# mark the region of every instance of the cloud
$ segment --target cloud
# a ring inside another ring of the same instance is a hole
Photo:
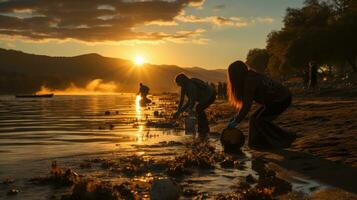
[[[16,47],[15,44],[14,44],[11,42],[2,41],[0,42],[0,46],[1,46],[5,48],[9,48],[12,49]]]
[[[175,20],[186,23],[205,23],[212,24],[218,26],[230,26],[238,28],[240,28],[248,26],[252,24],[259,23],[269,24],[274,22],[274,19],[270,17],[259,17],[247,19],[248,18],[234,17],[230,17],[214,16],[200,17],[193,15],[186,15],[183,13],[175,18]]]
[[[218,16],[200,17],[192,15],[181,15],[175,18],[175,19],[182,22],[189,23],[208,23],[213,24],[219,26],[233,26],[239,28],[244,27],[248,25],[248,23],[244,21],[240,18],[236,17],[231,17],[229,18]]]
[[[226,6],[224,4],[220,4],[213,7],[214,12],[215,11],[219,11],[225,8]]]
[[[204,5],[205,0],[201,0],[203,1],[193,1],[189,3],[189,6],[198,8],[202,9],[203,3]]]
[[[177,26],[178,24],[177,22],[173,21],[151,21],[153,22],[149,22],[144,25],[148,26],[150,25],[165,26]]]
[[[168,41],[179,43],[186,43],[190,42],[196,44],[207,44],[209,40],[210,39],[205,38],[201,38],[202,34],[203,33],[207,31],[204,29],[195,29],[197,30],[189,31],[180,31],[173,35],[168,36],[166,39]]]
[[[270,17],[259,17],[255,19],[257,22],[261,23],[270,24],[274,22],[274,18]]]
[[[140,25],[147,24],[173,25],[174,18],[180,14],[186,7],[193,6],[201,6],[205,0],[154,0],[150,1],[138,0],[94,0],[88,1],[50,0],[14,0],[12,1],[0,1],[0,34],[14,36],[18,36],[33,40],[56,39],[62,40],[67,39],[72,39],[90,42],[121,41],[132,40],[161,40],[174,38],[183,36],[157,33],[138,32],[134,31],[135,27]],[[185,35],[189,37],[190,33]]]

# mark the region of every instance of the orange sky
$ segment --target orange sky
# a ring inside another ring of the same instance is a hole
[[[287,7],[301,7],[303,0],[269,0],[269,4],[260,0],[198,0],[144,1],[131,0],[123,1],[108,0],[104,1],[66,1],[62,0],[42,1],[29,0],[24,3],[20,1],[6,1],[0,0],[0,48],[15,49],[31,53],[55,56],[71,56],[89,53],[98,53],[105,56],[116,57],[133,60],[138,56],[144,57],[145,61],[154,64],[174,64],[186,67],[198,66],[208,68],[225,68],[228,64],[237,59],[244,59],[249,49],[264,47],[267,34],[272,31],[281,28],[283,16]]]

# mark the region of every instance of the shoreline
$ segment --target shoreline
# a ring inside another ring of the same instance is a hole
[[[63,172],[59,175],[50,174],[50,160],[46,161],[49,165],[43,167],[42,171],[44,176],[30,178],[36,182],[24,180],[26,188],[31,191],[55,186],[64,182],[73,181],[70,185],[58,190],[51,199],[62,199],[62,195],[71,195],[74,188],[84,184],[90,184],[86,180],[93,179],[97,188],[106,188],[113,193],[115,186],[129,187],[132,195],[142,198],[149,198],[150,188],[156,179],[169,178],[180,184],[183,199],[202,198],[231,199],[240,195],[245,191],[250,195],[262,195],[274,199],[340,199],[357,199],[353,181],[356,180],[356,142],[353,138],[355,134],[353,127],[357,126],[357,98],[351,98],[323,98],[319,97],[309,98],[295,97],[291,107],[276,120],[277,124],[292,131],[297,132],[298,137],[290,149],[270,151],[258,151],[243,147],[243,155],[232,155],[223,153],[219,141],[219,132],[225,127],[228,120],[235,112],[228,102],[219,100],[207,110],[211,126],[210,143],[200,148],[187,141],[176,141],[162,137],[160,141],[130,145],[131,150],[127,153],[116,150],[108,154],[85,157],[78,157],[66,159],[62,158],[55,159]],[[7,184],[5,179],[0,189],[5,188],[4,192],[17,185],[19,181],[12,183],[10,179]],[[247,137],[248,124],[246,118],[239,127]],[[169,104],[163,104],[167,108],[161,111],[167,114],[171,112]],[[215,196],[207,196],[205,192],[214,189]],[[176,97],[168,96],[167,100],[174,101]],[[71,176],[66,176],[67,169],[71,169]],[[266,178],[266,174],[275,181],[269,182]],[[89,194],[90,191],[81,190],[82,194]],[[142,185],[140,190],[135,189],[136,185]],[[348,112],[349,120],[343,120]],[[262,193],[259,187],[268,189]],[[303,192],[289,191],[291,188]],[[218,192],[223,187],[228,190]],[[244,185],[247,181],[251,181],[248,185]],[[120,143],[113,145],[120,147]],[[159,120],[168,120],[164,117]],[[274,190],[280,191],[277,195]]]

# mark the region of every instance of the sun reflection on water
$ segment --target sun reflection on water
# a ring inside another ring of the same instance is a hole
[[[137,141],[138,143],[142,143],[144,139],[143,130],[144,129],[143,125],[139,125],[138,130],[136,136]]]
[[[135,101],[136,116],[137,119],[139,120],[141,117],[141,108],[140,103],[141,99],[142,99],[140,95],[137,95]]]
[[[140,95],[137,95],[135,101],[136,117],[138,123],[142,123],[141,122],[142,113],[140,103],[141,99],[142,99]],[[141,124],[139,124],[138,129],[136,135],[136,139],[138,143],[141,143],[143,140],[143,132],[144,126]]]

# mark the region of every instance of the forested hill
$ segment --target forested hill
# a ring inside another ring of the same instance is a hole
[[[142,82],[150,86],[153,92],[177,91],[177,87],[173,81],[176,74],[183,72],[190,76],[196,77],[211,82],[225,81],[225,70],[208,70],[196,67],[190,68],[183,68],[173,65],[158,65],[146,64],[141,67],[135,66],[131,61],[115,58],[104,57],[97,54],[89,54],[72,57],[54,57],[39,55],[28,54],[19,51],[0,49],[0,94],[29,93],[37,91],[43,86],[53,89],[60,90],[67,88],[71,85],[78,87],[84,87],[93,80],[101,80],[102,83],[109,83],[117,85],[115,92],[130,92],[137,91],[138,83]]]

